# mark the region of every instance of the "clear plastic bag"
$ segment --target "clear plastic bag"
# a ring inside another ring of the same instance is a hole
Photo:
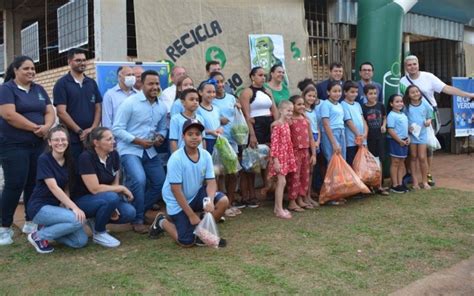
[[[260,157],[258,149],[254,149],[249,147],[245,149],[244,148],[242,155],[242,166],[245,171],[254,173],[259,174],[261,170],[260,159]]]
[[[354,171],[347,163],[344,159],[341,154],[333,154],[328,166],[326,174],[319,198],[320,204],[323,204],[329,201],[342,199],[353,196],[359,193],[370,193],[369,189],[361,180]]]
[[[218,151],[219,156],[224,168],[225,174],[234,174],[238,172],[240,168],[239,167],[239,163],[237,155],[228,141],[225,137],[219,136],[216,141],[214,149]]]
[[[225,171],[224,167],[221,160],[218,152],[217,149],[214,149],[212,154],[212,158],[214,170],[215,176],[217,176],[224,175]]]
[[[353,167],[354,171],[367,186],[375,187],[377,188],[380,186],[382,177],[380,167],[375,157],[369,151],[366,146],[359,146],[357,153],[354,159],[352,167]]]
[[[427,132],[427,142],[428,140],[427,146],[433,150],[434,151],[441,149],[441,146],[436,136],[433,128],[430,124],[427,128],[426,126]]]
[[[270,147],[265,144],[259,144],[257,147],[259,153],[261,169],[266,169],[268,165],[268,161],[270,152]]]
[[[204,214],[204,215],[200,223],[195,228],[194,234],[199,237],[204,244],[209,247],[218,248],[220,239],[216,223],[212,214],[208,212]],[[203,202],[203,208],[210,200],[207,196]]]
[[[235,115],[233,123],[232,121],[231,133],[232,137],[237,144],[240,145],[247,145],[249,136],[249,129],[247,123],[243,114],[241,110],[237,108],[235,108]]]

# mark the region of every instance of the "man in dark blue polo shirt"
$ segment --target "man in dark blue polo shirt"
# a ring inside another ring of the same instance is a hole
[[[321,82],[317,85],[317,94],[319,99],[325,100],[328,98],[327,89],[329,82],[334,80],[339,82],[341,86],[342,87],[344,83],[343,79],[343,75],[344,73],[342,64],[338,62],[334,62],[330,64],[329,78],[328,79]],[[344,95],[342,95],[341,100],[343,100]]]
[[[68,51],[68,64],[70,68],[70,72],[58,80],[55,85],[53,91],[53,96],[54,104],[57,108],[57,113],[61,122],[67,126],[70,134],[71,149],[74,159],[77,160],[83,149],[83,142],[87,137],[91,130],[99,125],[101,118],[101,107],[102,97],[95,81],[84,74],[87,62],[85,52],[80,49],[74,48]]]
[[[364,93],[363,87],[368,84],[373,84],[377,88],[378,100],[380,103],[384,104],[382,88],[381,84],[371,80],[374,75],[374,68],[371,62],[363,62],[359,68],[359,74],[361,79],[358,83],[358,95],[356,100],[361,106],[367,103],[367,98]]]

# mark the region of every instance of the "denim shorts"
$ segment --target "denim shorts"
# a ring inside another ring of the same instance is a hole
[[[169,216],[175,225],[178,235],[178,242],[184,246],[188,246],[194,244],[195,240],[194,232],[196,225],[192,225],[188,217],[184,211],[180,211],[180,212],[174,215]],[[189,204],[189,205],[194,212],[201,212],[203,209],[203,200],[207,195],[206,186],[202,186],[198,192],[195,197]],[[221,199],[226,196],[221,192],[216,192],[214,199],[214,205]]]

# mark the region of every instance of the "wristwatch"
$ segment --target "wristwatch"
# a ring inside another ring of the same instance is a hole
[[[77,132],[78,135],[81,135],[83,132],[82,128],[81,130],[80,128]]]

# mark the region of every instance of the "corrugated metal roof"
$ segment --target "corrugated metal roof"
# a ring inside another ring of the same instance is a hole
[[[438,18],[409,13],[404,17],[403,31],[406,33],[411,33],[431,37],[459,41],[463,41],[464,25],[460,23]],[[336,23],[343,23],[355,25],[357,24],[357,16],[358,6],[356,1],[352,0],[334,0],[328,2],[328,13],[330,21]]]
[[[458,41],[462,41],[464,36],[464,26],[463,24],[441,19],[409,13],[404,18],[403,32],[421,35],[438,38]]]

